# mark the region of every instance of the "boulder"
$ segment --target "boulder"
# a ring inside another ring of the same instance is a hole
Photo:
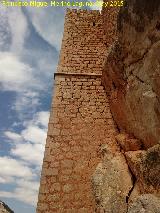
[[[103,151],[104,155],[102,163],[99,163],[93,176],[93,186],[97,208],[96,212],[117,213],[126,213],[127,209],[128,195],[133,186],[132,179],[129,169],[124,156],[119,152],[112,153],[110,148],[106,145],[105,148],[106,151],[104,153],[104,148]]]
[[[160,195],[160,145],[156,145],[151,148],[149,148],[146,152],[145,150],[141,151],[130,151],[125,153],[125,154],[128,164],[138,183],[140,190],[141,193],[154,193]]]
[[[137,200],[130,206],[127,213],[160,213],[160,198],[157,197],[151,194],[145,194],[140,196],[139,196]]]

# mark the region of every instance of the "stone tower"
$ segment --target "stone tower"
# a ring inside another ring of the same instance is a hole
[[[107,96],[101,83],[101,79],[103,63],[106,52],[106,48],[103,42],[104,35],[103,31],[101,14],[97,11],[77,10],[67,10],[65,19],[64,32],[62,44],[57,72],[55,73],[54,92],[48,128],[48,132],[40,184],[39,197],[37,208],[37,213],[91,213],[95,212],[95,203],[92,190],[91,179],[93,173],[100,160],[100,156],[99,151],[102,144],[109,143],[116,131],[115,127],[109,107]]]

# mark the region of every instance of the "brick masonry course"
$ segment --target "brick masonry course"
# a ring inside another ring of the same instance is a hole
[[[37,213],[93,213],[95,210],[95,203],[92,190],[91,179],[93,173],[97,165],[100,161],[100,148],[102,144],[109,143],[117,132],[110,110],[107,96],[102,85],[101,78],[103,63],[106,51],[103,41],[102,19],[100,13],[97,11],[67,10],[64,28],[64,33],[57,72],[54,83],[54,91],[48,128],[47,140],[45,150],[41,179],[37,209]]]

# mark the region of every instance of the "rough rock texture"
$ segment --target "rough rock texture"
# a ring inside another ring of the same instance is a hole
[[[128,164],[136,178],[138,183],[139,188],[141,193],[155,193],[160,195],[160,146],[158,145],[156,145],[146,151],[133,151],[135,152],[130,151],[125,153],[126,158],[128,162]]]
[[[126,0],[127,7],[121,8],[118,19],[118,38],[107,59],[106,60],[105,68],[103,74],[103,81],[110,98],[110,105],[114,118],[118,125],[119,129],[133,135],[142,141],[145,148],[150,147],[160,142],[160,67],[160,0],[151,1],[153,0]],[[106,27],[108,26],[106,18]]]
[[[145,195],[141,195],[129,208],[127,213],[160,213],[160,199],[155,196],[151,194],[143,194]]]
[[[125,212],[132,213],[144,212],[148,213],[153,212],[160,212],[158,200],[154,195],[159,196],[160,194],[160,99],[160,20],[160,1],[142,0],[126,0],[126,5],[120,11],[117,20],[117,15],[118,9],[111,8],[103,8],[102,13],[104,21],[105,35],[105,44],[108,49],[102,80],[108,94],[113,117],[117,124],[120,134],[116,135],[110,147],[118,143],[120,149],[109,151],[105,152],[103,160],[98,166],[94,174],[93,183],[97,206],[97,212]],[[112,21],[108,22],[108,10],[112,10]],[[151,195],[139,195],[151,193]]]
[[[126,134],[117,134],[119,135],[115,135],[117,136],[115,137],[117,141],[121,148],[125,151],[134,151],[142,149],[142,146],[141,141],[138,140],[133,137]]]
[[[117,150],[112,148],[111,150],[107,144],[103,149],[103,156],[104,154],[103,162],[99,164],[93,176],[93,185],[95,196],[95,197],[97,204],[97,208],[96,212],[99,213],[103,212],[110,213],[125,213],[127,210],[128,200],[130,192],[132,189],[133,185],[132,178],[125,159],[123,155],[123,154],[120,153],[118,149]]]
[[[0,201],[0,213],[14,213],[4,202]]]

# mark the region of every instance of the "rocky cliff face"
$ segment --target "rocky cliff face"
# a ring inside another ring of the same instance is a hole
[[[121,9],[119,15],[118,14],[117,31],[118,37],[106,61],[105,68],[103,74],[104,83],[110,97],[110,101],[112,112],[120,130],[126,131],[142,141],[144,148],[148,148],[160,142],[160,1],[156,0],[155,1],[149,0],[127,0],[126,2],[127,6]]]
[[[0,201],[0,213],[14,213],[4,202]]]
[[[160,1],[144,0],[126,0],[125,7],[121,8],[119,14],[117,9],[111,11],[113,24],[108,23],[108,19],[109,13],[107,8],[103,8],[104,24],[104,30],[106,34],[106,47],[110,47],[106,59],[103,75],[103,82],[109,97],[111,110],[115,121],[119,130],[118,134],[110,147],[105,146],[105,153],[103,149],[103,160],[98,166],[93,176],[93,186],[97,204],[97,212],[118,213],[126,213],[151,212],[160,213],[159,201],[160,191]],[[111,146],[117,146],[116,150]],[[107,32],[111,36],[107,37]]]

